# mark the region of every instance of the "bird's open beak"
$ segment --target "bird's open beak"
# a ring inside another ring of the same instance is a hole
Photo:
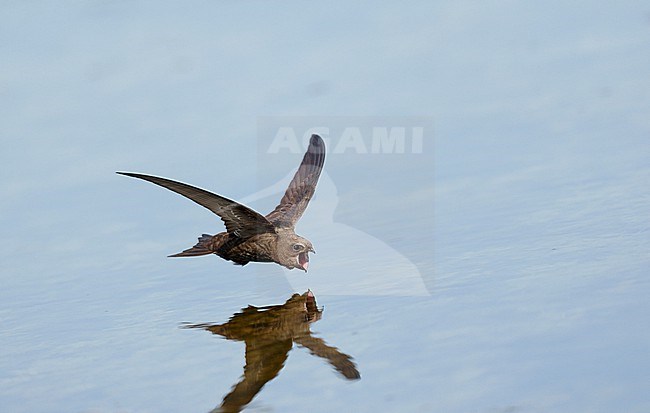
[[[298,256],[297,258],[298,264],[306,273],[309,265],[309,259],[308,252],[301,252]]]

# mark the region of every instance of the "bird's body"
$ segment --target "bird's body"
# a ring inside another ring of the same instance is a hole
[[[203,234],[196,246],[177,254],[171,255],[171,257],[183,257],[203,255],[213,253],[224,259],[231,261],[239,265],[245,265],[250,262],[274,262],[282,239],[288,239],[303,240],[310,245],[308,241],[301,238],[290,230],[282,228],[278,228],[275,233],[266,233],[255,235],[245,240],[241,241],[227,232],[222,232],[215,235]]]
[[[312,135],[309,147],[298,169],[278,206],[270,213],[264,216],[241,204],[216,194],[183,183],[149,175],[121,172],[117,173],[148,181],[180,194],[219,215],[226,226],[226,231],[213,235],[203,234],[195,246],[170,257],[185,257],[215,254],[238,265],[245,265],[251,262],[275,262],[289,269],[298,268],[307,271],[309,263],[308,252],[314,252],[312,242],[294,233],[295,225],[305,210],[313,194],[324,163],[325,147],[323,140],[317,135]]]
[[[269,262],[273,261],[273,253],[274,245],[277,240],[277,234],[265,234],[255,235],[235,245],[231,246],[231,238],[227,232],[222,232],[215,235],[204,234],[199,238],[199,242],[196,246],[177,254],[171,255],[171,257],[183,257],[203,255],[213,253],[227,260],[232,261],[236,264],[244,265],[250,261],[261,262]]]

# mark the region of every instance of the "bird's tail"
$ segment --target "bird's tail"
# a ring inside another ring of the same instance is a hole
[[[169,255],[169,257],[187,257],[200,256],[210,254],[214,252],[209,247],[213,236],[208,234],[203,234],[198,240],[197,244],[191,248],[183,251],[177,254]]]

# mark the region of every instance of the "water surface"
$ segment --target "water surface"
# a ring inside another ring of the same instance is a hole
[[[225,404],[251,412],[650,412],[648,300],[650,182],[648,24],[646,3],[590,3],[554,4],[435,2],[385,5],[362,3],[281,8],[272,3],[207,3],[203,4],[94,2],[74,4],[3,2],[1,27],[0,122],[0,410],[10,412],[209,412]],[[238,267],[212,256],[169,260],[166,256],[191,246],[200,234],[220,232],[223,224],[209,212],[163,189],[117,176],[118,170],[148,173],[184,181],[248,203],[263,212],[272,210],[280,196],[273,187],[298,165],[301,155],[286,151],[272,156],[267,151],[278,124],[297,128],[331,126],[330,149],[321,186],[296,231],[315,243],[308,274],[263,263]],[[429,121],[421,153],[342,150],[340,127],[402,126],[415,116]],[[262,325],[228,335],[217,326],[247,317]],[[310,290],[320,311],[293,302]]]

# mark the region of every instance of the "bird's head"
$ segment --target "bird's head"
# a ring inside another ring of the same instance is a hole
[[[295,234],[282,234],[278,239],[277,249],[279,264],[289,269],[298,268],[307,272],[309,264],[309,252],[315,252],[310,241]]]

